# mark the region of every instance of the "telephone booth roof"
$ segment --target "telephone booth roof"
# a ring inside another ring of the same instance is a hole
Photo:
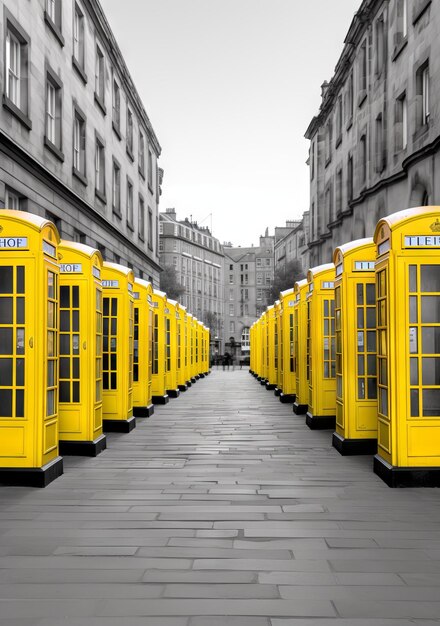
[[[364,238],[352,241],[344,244],[335,248],[333,256],[335,265],[338,257],[338,253],[340,253],[342,257],[348,256],[350,252],[354,252],[361,249],[365,247],[371,246],[374,242],[372,237]]]
[[[153,290],[152,286],[150,282],[145,280],[141,278],[135,278],[135,283],[140,285],[145,288]]]
[[[294,287],[291,288],[283,291],[279,293],[279,298],[281,301],[281,299],[293,294],[294,292]]]
[[[166,301],[167,299],[167,294],[164,292],[157,289],[153,289],[154,296],[155,295],[156,295],[165,299]]]
[[[134,279],[134,275],[133,270],[125,266],[116,263],[110,262],[104,262],[103,265],[103,269],[109,269],[122,274],[128,278],[128,279],[132,278],[133,281]]]
[[[417,218],[432,216],[440,221],[440,206],[425,206],[421,207],[410,208],[396,212],[380,219],[375,227],[374,240],[375,244],[380,238],[380,233],[381,227],[385,224],[387,225],[390,231],[392,231],[402,226],[406,222],[412,221]],[[439,222],[438,227],[433,234],[436,232],[440,232],[440,224]],[[437,227],[437,222],[432,225]]]
[[[300,279],[302,280],[298,281],[295,282],[294,291],[299,291],[301,288],[306,286],[308,281],[306,280],[308,279]]]
[[[51,228],[56,236],[58,246],[61,240],[58,230],[53,222],[37,215],[23,211],[4,209],[0,209],[0,219],[4,219],[9,221],[23,223],[38,232],[42,232],[47,227]]]
[[[102,255],[100,251],[90,246],[80,243],[62,239],[60,242],[60,246],[64,247],[77,253],[89,259],[91,259],[95,254],[99,259],[102,266],[103,260]]]
[[[307,275],[307,282],[311,282],[318,276],[322,273],[335,269],[335,267],[333,263],[329,263],[318,266],[309,269]]]

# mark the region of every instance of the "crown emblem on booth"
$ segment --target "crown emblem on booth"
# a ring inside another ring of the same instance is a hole
[[[3,230],[3,228],[0,224],[0,234]]]
[[[436,220],[430,227],[433,232],[440,232],[440,220],[437,218]]]

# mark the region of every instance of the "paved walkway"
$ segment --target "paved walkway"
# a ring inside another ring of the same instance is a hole
[[[391,490],[371,472],[372,458],[344,458],[331,448],[330,432],[310,431],[299,416],[262,387],[244,370],[225,372],[219,370],[156,412],[152,418],[138,421],[138,426],[130,435],[109,435],[109,449],[95,459],[72,457],[65,459],[65,474],[44,490],[0,487],[0,626],[257,626],[408,626],[415,623],[427,626],[440,623],[440,490],[417,489]]]

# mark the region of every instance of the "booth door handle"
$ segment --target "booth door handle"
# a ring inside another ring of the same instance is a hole
[[[34,344],[33,337],[30,337],[29,342],[30,349],[31,347],[32,349]]]
[[[87,346],[85,340],[83,343],[83,349],[86,350]]]

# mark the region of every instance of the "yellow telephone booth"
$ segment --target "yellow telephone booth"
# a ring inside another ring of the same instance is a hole
[[[195,317],[191,314],[189,314],[189,330],[190,350],[189,369],[190,381],[194,384],[197,380],[195,373],[196,366],[195,362],[196,356],[195,326],[197,321]]]
[[[151,283],[136,277],[134,284],[134,339],[133,362],[133,416],[138,417],[150,417],[154,412],[154,406],[152,402],[152,373],[153,351],[153,312],[152,299],[153,289]]]
[[[283,363],[282,358],[282,348],[281,350],[282,342],[281,315],[281,310],[282,308],[280,300],[276,300],[274,304],[274,356],[275,380],[276,385],[274,391],[274,395],[279,397],[282,392],[282,367]]]
[[[306,360],[308,386],[309,394],[306,422],[310,429],[335,428],[336,398],[335,368],[334,286],[335,274],[335,268],[333,264],[325,264],[308,270],[308,291],[306,296],[307,308],[307,327]]]
[[[376,285],[378,345],[377,350],[378,384],[378,453],[374,459],[374,471],[390,486],[440,486],[440,207],[420,207],[399,212],[379,220],[375,231],[374,240],[377,246]]]
[[[104,262],[102,273],[103,303],[103,428],[105,432],[130,432],[136,425],[135,418],[133,414],[133,367],[134,331],[134,300],[133,295],[134,275],[131,269],[115,263]]]
[[[275,351],[275,315],[276,313],[274,305],[269,305],[266,310],[267,316],[267,330],[266,334],[267,346],[267,361],[268,365],[267,370],[267,381],[265,386],[267,390],[275,390],[277,379],[277,361]]]
[[[100,252],[86,245],[62,240],[58,249],[60,264],[60,302],[59,353],[59,448],[61,454],[95,456],[106,448],[106,438],[103,432],[102,397],[102,354],[103,314],[101,277],[103,261]]]
[[[178,304],[177,321],[177,346],[178,344],[177,353],[177,381],[178,389],[183,392],[188,389],[187,380],[187,357],[186,348],[187,326],[187,310],[185,306]]]
[[[260,382],[262,376],[263,358],[262,332],[262,317],[261,315],[255,324],[254,339],[254,355],[255,375],[256,379]]]
[[[14,210],[0,210],[0,484],[44,487],[63,473],[63,461],[59,455],[58,440],[58,287],[59,273],[58,256],[59,234],[53,223],[34,215]]]
[[[295,380],[295,400],[293,406],[293,412],[298,415],[302,414],[306,414],[308,407],[308,374],[306,357],[307,353],[307,305],[306,296],[308,289],[308,282],[306,278],[295,283],[294,288],[294,311],[293,350],[294,357],[293,362],[293,369]]]
[[[295,299],[294,288],[281,292],[280,297],[281,308],[280,309],[280,324],[281,350],[280,354],[281,360],[281,385],[282,391],[279,398],[281,402],[286,403],[294,402],[296,383],[294,372],[294,311]]]
[[[205,351],[204,367],[204,371],[206,376],[210,374],[210,345],[211,333],[209,328],[205,326],[204,329]]]
[[[262,371],[260,379],[260,384],[265,386],[268,381],[269,371],[269,347],[268,324],[268,310],[266,309],[263,313],[261,317],[261,334],[262,356]]]
[[[200,321],[198,326],[199,348],[199,360],[198,373],[200,378],[205,378],[205,344],[204,325]]]
[[[343,455],[362,454],[375,454],[377,450],[377,389],[376,366],[376,309],[375,286],[375,266],[376,250],[372,237],[348,243],[335,249],[334,254],[334,263],[336,268],[335,291],[336,374],[336,431],[333,435],[332,445]]]
[[[154,311],[153,320],[153,359],[152,382],[152,400],[154,404],[165,404],[169,402],[169,397],[166,391],[166,364],[165,351],[166,347],[165,324],[165,310],[167,299],[166,293],[157,290],[153,290],[152,299],[152,306]]]
[[[177,302],[168,298],[164,309],[165,317],[165,342],[166,340],[165,353],[166,364],[165,371],[165,376],[166,392],[170,398],[177,398],[180,394],[177,383],[177,321],[176,317],[177,311],[176,307]]]
[[[186,381],[187,388],[190,388],[192,386],[191,375],[191,353],[192,349],[191,334],[192,315],[188,312],[186,312],[186,321],[184,330],[184,334],[185,354],[184,362]]]
[[[250,367],[249,371],[251,375],[255,376],[255,367],[254,363],[255,359],[255,343],[254,334],[256,321],[255,323],[251,325],[249,332],[250,350]]]

